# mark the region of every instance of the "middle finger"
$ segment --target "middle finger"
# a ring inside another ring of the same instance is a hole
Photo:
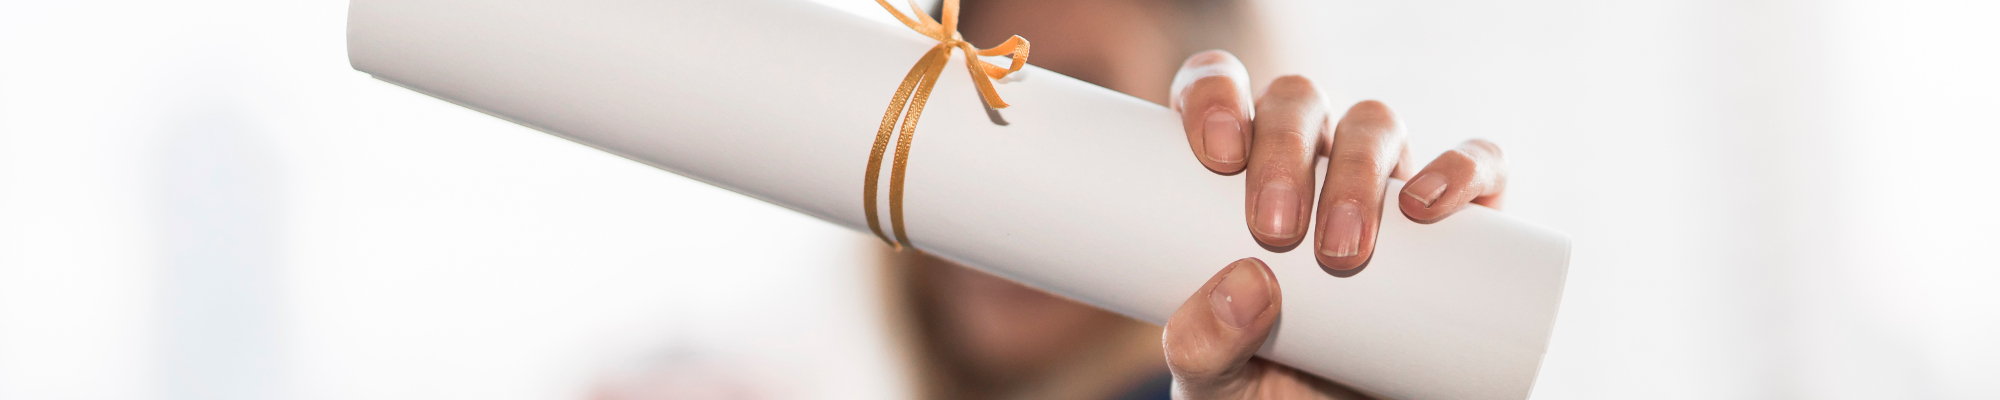
[[[1257,102],[1253,130],[1252,145],[1246,181],[1246,215],[1253,237],[1263,245],[1276,248],[1291,248],[1303,240],[1312,210],[1315,191],[1314,164],[1317,149],[1326,136],[1328,116],[1323,98],[1308,78],[1292,75],[1276,78]]]

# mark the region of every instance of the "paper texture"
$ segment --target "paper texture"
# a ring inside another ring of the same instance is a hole
[[[1309,247],[1275,254],[1255,244],[1244,223],[1242,176],[1215,176],[1193,159],[1176,116],[1160,106],[1030,66],[998,87],[1012,107],[1002,111],[1007,127],[990,122],[955,56],[926,108],[911,155],[906,208],[909,234],[920,249],[999,275],[1154,323],[1161,323],[1209,277],[1238,257],[1258,256],[1272,265],[1285,297],[1282,321],[1262,356],[1388,398],[1519,399],[1527,397],[1547,343],[1563,287],[1569,243],[1560,233],[1476,206],[1434,226],[1410,223],[1389,202],[1373,264],[1353,277],[1331,277],[1314,262]],[[887,101],[912,63],[934,44],[916,33],[798,0],[662,1],[576,0],[355,0],[351,5],[348,37],[351,65],[380,79],[864,232],[860,193],[866,159]]]

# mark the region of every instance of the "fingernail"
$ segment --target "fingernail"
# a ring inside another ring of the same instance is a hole
[[[1231,271],[1215,286],[1210,295],[1212,311],[1220,321],[1234,328],[1243,329],[1255,321],[1270,305],[1271,297],[1268,280],[1262,268],[1258,267],[1253,261],[1242,260],[1230,267]]]
[[[1330,216],[1326,226],[1321,245],[1321,253],[1331,257],[1351,257],[1359,255],[1360,242],[1363,228],[1361,214],[1358,205],[1352,202],[1340,202],[1329,210]]]
[[[1230,164],[1243,162],[1245,154],[1240,124],[1233,113],[1218,110],[1210,113],[1204,125],[1203,139],[1206,155],[1211,161]]]
[[[1300,201],[1296,192],[1289,183],[1281,181],[1273,181],[1266,184],[1259,194],[1255,211],[1255,226],[1265,235],[1278,238],[1290,238],[1296,236],[1293,227],[1297,222],[1297,215]]]
[[[1416,178],[1404,186],[1403,195],[1409,196],[1423,204],[1425,208],[1429,208],[1444,192],[1447,187],[1447,180],[1440,174],[1426,174]]]

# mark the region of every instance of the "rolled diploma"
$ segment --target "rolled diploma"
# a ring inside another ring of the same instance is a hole
[[[1358,274],[1336,278],[1317,265],[1308,244],[1277,254],[1254,243],[1245,226],[1243,176],[1220,176],[1204,169],[1189,151],[1177,116],[1164,107],[1031,66],[997,86],[1012,107],[998,112],[1008,125],[996,125],[978,100],[959,57],[954,55],[924,112],[909,162],[906,205],[908,232],[917,248],[984,271],[1152,323],[1162,323],[1214,273],[1238,258],[1259,256],[1273,267],[1284,297],[1282,319],[1260,356],[1387,398],[1518,399],[1527,397],[1546,347],[1564,283],[1569,243],[1562,234],[1486,208],[1471,207],[1436,225],[1419,225],[1386,210],[1373,262]],[[655,1],[609,0],[354,0],[350,6],[349,55],[353,67],[386,81],[609,152],[865,232],[861,201],[864,166],[883,112],[901,77],[934,42],[913,32],[800,0]]]

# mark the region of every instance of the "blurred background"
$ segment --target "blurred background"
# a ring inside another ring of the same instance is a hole
[[[0,1],[0,399],[580,399],[605,382],[671,379],[752,390],[741,398],[874,399],[901,397],[908,385],[880,325],[872,238],[371,79],[346,65],[343,1]],[[1388,101],[1408,120],[1419,159],[1475,136],[1504,145],[1512,167],[1509,211],[1568,232],[1576,242],[1565,303],[1534,398],[2000,399],[2000,257],[2000,212],[1984,203],[2000,194],[1991,155],[2000,138],[2000,3],[1989,1],[1790,0],[1421,2],[1279,0],[1261,5],[1286,68],[1315,77],[1341,103],[1370,98]],[[871,0],[815,0],[882,20]]]

